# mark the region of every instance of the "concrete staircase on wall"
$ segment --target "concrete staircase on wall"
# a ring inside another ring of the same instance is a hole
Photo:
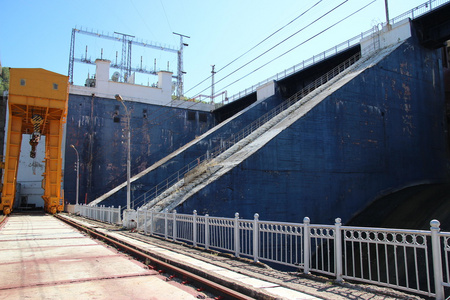
[[[143,209],[150,209],[156,211],[171,210],[185,201],[210,183],[216,180],[246,159],[261,148],[280,133],[309,112],[315,106],[341,87],[357,76],[365,70],[375,65],[382,59],[398,47],[400,43],[383,49],[361,59],[337,75],[332,78],[321,79],[324,83],[317,87],[315,87],[305,96],[298,101],[294,98],[305,93],[301,91],[285,101],[294,101],[295,103],[268,121],[250,134],[216,157],[210,160],[206,160],[196,168],[185,174],[184,178],[140,208]]]

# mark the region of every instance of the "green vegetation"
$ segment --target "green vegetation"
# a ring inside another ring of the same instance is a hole
[[[0,96],[2,96],[4,91],[9,90],[9,85],[10,75],[9,68],[7,67],[2,67],[2,68],[0,76]]]
[[[186,101],[200,103],[204,103],[209,104],[210,102],[202,100],[200,100],[193,98],[189,98],[184,96],[179,100]],[[172,100],[176,100],[178,99],[177,96],[173,95],[172,96]]]

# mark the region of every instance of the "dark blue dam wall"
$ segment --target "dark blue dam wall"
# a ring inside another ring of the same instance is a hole
[[[220,145],[222,141],[237,133],[243,128],[279,104],[283,101],[278,92],[276,94],[260,102],[253,104],[252,109],[248,109],[244,111],[231,122],[225,123],[219,128],[213,131],[207,136],[198,142],[194,144],[161,166],[143,176],[132,183],[132,202],[137,207],[143,205],[142,198],[138,198],[158,184],[166,180],[169,176],[173,174],[209,151]],[[123,189],[118,192],[105,199],[101,204],[108,205],[124,205],[126,197],[126,189]],[[175,133],[180,129],[174,126],[169,129]],[[186,139],[186,143],[192,141]],[[152,165],[147,162],[147,166]],[[166,155],[172,152],[166,152]],[[122,182],[126,181],[122,178]],[[179,148],[172,148],[175,150]]]
[[[76,189],[76,173],[74,169],[76,158],[76,152],[69,146],[73,144],[77,149],[80,156],[80,202],[84,203],[86,198],[88,203],[126,180],[127,149],[126,130],[127,119],[124,107],[114,99],[103,98],[70,94],[66,130],[64,188],[66,201],[74,204]],[[183,109],[167,106],[160,106],[136,102],[130,102],[124,101],[131,115],[131,174],[136,174],[203,133],[214,126],[214,118],[210,112]],[[117,203],[114,205],[122,205],[125,203]],[[124,193],[123,199],[127,198]]]
[[[209,185],[177,208],[178,212],[191,213],[195,209],[201,214],[231,217],[238,211],[243,218],[252,218],[255,213],[259,213],[260,219],[296,222],[301,222],[305,216],[311,217],[311,222],[333,224],[335,217],[341,217],[344,223],[378,197],[402,188],[420,183],[442,182],[447,180],[447,149],[443,73],[440,63],[440,52],[428,50],[420,46],[413,37],[376,65],[368,69],[320,103],[304,116],[272,140],[268,144],[217,181]]]

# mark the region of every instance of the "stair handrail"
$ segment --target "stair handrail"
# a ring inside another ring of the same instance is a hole
[[[185,174],[191,171],[198,166],[205,164],[224,152],[249,135],[276,116],[294,104],[319,87],[346,70],[362,57],[359,52],[318,78],[280,104],[245,127],[236,134],[232,134],[228,139],[221,141],[220,145],[215,147],[212,151],[208,151],[195,159],[157,185],[147,191],[135,199],[133,199],[133,206],[137,206],[142,203],[141,207],[146,204],[161,194],[183,178]]]

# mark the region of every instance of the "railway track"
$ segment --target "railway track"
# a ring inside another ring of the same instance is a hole
[[[196,287],[198,292],[202,291],[207,292],[215,296],[215,299],[219,300],[226,299],[255,299],[216,282],[210,280],[186,270],[163,261],[124,242],[110,237],[93,229],[88,228],[58,215],[55,215],[56,218],[76,228],[81,231],[88,233],[92,237],[102,241],[122,252],[146,264],[151,269],[157,270],[160,273],[170,274],[166,280],[171,280],[175,278],[183,279],[182,284],[189,284]]]

